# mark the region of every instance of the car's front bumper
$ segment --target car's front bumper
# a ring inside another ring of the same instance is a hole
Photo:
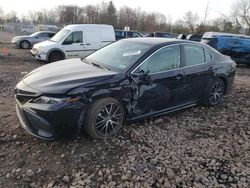
[[[30,52],[32,56],[36,59],[44,61],[47,61],[47,54],[45,53],[39,53],[38,50],[37,50],[33,48],[32,48]]]
[[[54,140],[59,138],[68,137],[74,137],[79,135],[81,128],[83,124],[84,116],[87,109],[85,105],[79,102],[72,104],[63,104],[55,105],[39,104],[29,103],[21,104],[19,100],[16,97],[16,111],[20,122],[23,128],[30,134],[38,138],[49,140]]]
[[[11,46],[15,48],[20,48],[20,41],[11,41]]]

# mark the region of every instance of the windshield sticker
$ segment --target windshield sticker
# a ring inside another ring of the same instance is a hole
[[[130,56],[132,56],[141,54],[141,50],[137,50],[139,51],[125,52],[123,53],[123,57]]]

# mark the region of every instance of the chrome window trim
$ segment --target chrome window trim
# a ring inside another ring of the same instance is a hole
[[[165,48],[175,46],[179,46],[180,48],[180,44],[174,44],[172,45],[164,46],[160,48],[154,52],[142,62],[130,73],[133,74],[136,70],[136,69],[142,65],[144,63],[152,56],[159,51]],[[178,67],[180,68],[169,70],[164,71],[153,73],[149,73],[149,75],[157,74],[165,72],[173,71],[174,70],[181,69],[181,67]],[[181,49],[180,51],[180,57],[181,55]],[[181,64],[181,61],[180,62]]]
[[[159,74],[168,72],[173,71],[174,71],[190,67],[197,66],[210,63],[213,59],[214,61],[214,56],[208,49],[208,48],[202,45],[190,43],[177,43],[179,44],[174,44],[166,46],[164,46],[160,48],[154,52],[148,57],[144,60],[137,66],[133,70],[130,74],[134,74],[134,73],[137,69],[139,67],[152,56],[160,50],[168,47],[175,46],[179,46],[181,49],[181,45],[193,45],[201,47],[209,53],[212,57],[212,59],[210,61],[194,65],[192,65],[181,67],[175,69],[163,71],[155,73],[149,73],[149,75]],[[205,56],[205,51],[204,53],[204,58]],[[181,65],[181,62],[180,63]]]
[[[193,45],[201,47],[205,50],[210,54],[212,58],[208,61],[206,63],[206,61],[203,63],[198,64],[194,65],[185,66],[182,68],[188,67],[192,67],[193,66],[205,64],[210,63],[213,59],[214,61],[214,55],[209,51],[207,47],[197,44],[193,44],[189,43],[191,44],[187,43],[185,43],[181,45],[188,45],[186,44],[191,45]],[[204,58],[205,56],[205,51],[204,53]]]

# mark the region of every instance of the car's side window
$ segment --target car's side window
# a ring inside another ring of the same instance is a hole
[[[208,62],[212,60],[213,58],[211,54],[205,49],[204,48],[205,56],[205,62]]]
[[[127,32],[127,37],[132,37],[132,32],[128,31]]]
[[[184,45],[185,61],[185,65],[188,66],[200,64],[205,63],[204,48],[200,46],[196,45],[192,45],[186,44],[188,45]]]
[[[49,34],[47,33],[41,33],[40,32],[39,37],[49,37]]]
[[[82,31],[79,31],[71,33],[73,34],[73,43],[82,43],[83,41],[83,35]]]
[[[124,32],[120,31],[115,31],[115,35],[119,37],[124,37]]]
[[[49,33],[49,37],[52,38],[55,34],[56,33]]]
[[[133,37],[140,37],[140,35],[138,33],[134,32],[132,34]]]
[[[157,51],[146,60],[136,71],[137,72],[143,71],[145,72],[154,73],[158,73],[170,70],[173,70],[180,67],[180,46],[178,45],[174,46],[165,47]]]
[[[66,40],[62,43],[65,44],[80,43],[84,42],[83,41],[83,35],[82,31],[77,31],[72,33],[65,39]]]

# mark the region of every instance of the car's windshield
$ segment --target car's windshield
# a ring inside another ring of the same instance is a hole
[[[118,72],[122,72],[127,69],[132,65],[149,50],[150,46],[150,45],[143,43],[142,43],[123,40],[111,44],[97,51],[85,58],[87,61],[102,65],[110,69],[111,70]]]
[[[63,29],[61,30],[55,35],[49,40],[55,42],[60,42],[70,31],[71,30],[67,30]]]
[[[36,35],[40,33],[41,32],[36,32],[30,35],[31,37],[35,37]]]

